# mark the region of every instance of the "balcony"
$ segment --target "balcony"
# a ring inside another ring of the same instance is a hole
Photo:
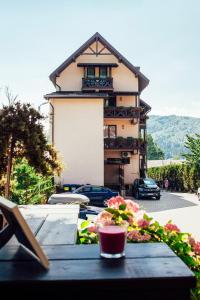
[[[141,109],[137,107],[104,107],[104,118],[122,118],[127,119],[125,118],[132,119],[139,119],[140,117],[140,111]]]
[[[146,153],[146,142],[140,139],[130,137],[126,138],[120,137],[116,137],[118,138],[104,138],[104,149],[112,150],[129,151],[133,151],[134,154],[137,154],[138,152],[139,151],[144,154]]]
[[[97,90],[101,90],[112,91],[113,89],[113,78],[109,77],[105,78],[93,77],[95,78],[82,78],[82,90],[84,91]]]
[[[134,149],[138,149],[139,146],[138,139],[134,138],[128,138],[119,137],[115,138],[104,138],[104,149],[122,150],[123,151],[133,151]]]

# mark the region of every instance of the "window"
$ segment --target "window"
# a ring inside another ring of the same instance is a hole
[[[87,68],[87,77],[90,78],[94,78],[95,76],[95,67],[90,66],[88,67]]]
[[[91,191],[91,187],[88,187],[84,186],[86,187],[81,187],[76,190],[77,191],[75,192],[80,194],[84,192],[90,192]]]
[[[116,138],[117,134],[117,126],[115,125],[105,125],[104,128],[104,137],[107,138]]]
[[[91,191],[91,187],[83,187],[83,190],[81,191],[86,192],[90,192]]]
[[[106,78],[107,76],[107,67],[100,67],[99,70],[99,77],[102,78]]]
[[[101,187],[96,186],[92,187],[92,192],[103,192],[103,188]]]

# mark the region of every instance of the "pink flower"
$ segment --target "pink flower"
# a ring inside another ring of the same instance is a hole
[[[142,234],[138,231],[136,230],[134,230],[130,232],[127,235],[128,239],[132,241],[139,242],[143,242],[148,241],[152,238],[151,237],[150,235],[146,233]]]
[[[137,213],[139,210],[139,205],[135,202],[133,200],[127,199],[128,200],[124,200],[126,205],[126,210],[128,210],[134,213]]]
[[[119,206],[123,204],[127,204],[126,203],[123,197],[119,196],[115,197],[110,198],[112,199],[107,200],[107,206],[111,208],[118,209],[119,209]]]
[[[128,219],[128,223],[131,225],[133,225],[135,220],[132,216],[129,216]]]
[[[146,214],[146,211],[142,210],[139,210],[135,215],[136,220],[139,220],[144,218],[144,214]]]
[[[194,247],[196,244],[195,239],[191,237],[189,237],[188,241],[191,247]]]
[[[200,242],[199,242],[195,243],[195,244],[193,248],[196,254],[200,255]]]
[[[110,225],[114,223],[112,219],[113,215],[110,213],[106,211],[103,211],[99,213],[96,220],[97,225],[98,223],[106,225]]]
[[[168,231],[173,231],[178,233],[179,231],[180,233],[180,230],[177,226],[177,225],[169,223],[167,223],[164,227],[165,230]]]
[[[142,228],[145,228],[149,226],[150,222],[150,221],[143,219],[139,219],[137,222],[138,226]]]
[[[97,230],[97,229],[95,225],[93,224],[92,224],[87,228],[90,233],[98,231]]]

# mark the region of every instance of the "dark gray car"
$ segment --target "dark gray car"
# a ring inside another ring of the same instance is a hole
[[[136,199],[147,198],[151,198],[155,197],[158,201],[160,198],[160,189],[154,180],[150,178],[139,178],[134,181],[132,190],[133,194],[133,195]]]

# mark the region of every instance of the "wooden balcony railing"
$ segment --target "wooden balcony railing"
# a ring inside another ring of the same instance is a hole
[[[104,149],[109,149],[126,151],[130,151],[139,150],[144,153],[145,151],[146,153],[146,142],[140,139],[134,138],[128,138],[119,137],[115,138],[104,138]]]
[[[106,78],[102,78],[96,77],[94,78],[82,78],[82,90],[93,90],[97,89],[102,90],[113,90],[113,78],[108,77]]]
[[[104,149],[112,149],[117,150],[128,151],[139,150],[140,146],[140,140],[135,138],[128,138],[118,137],[116,138],[104,138]]]
[[[104,118],[126,118],[133,119],[131,118],[138,119],[140,118],[140,108],[136,107],[104,107]]]

